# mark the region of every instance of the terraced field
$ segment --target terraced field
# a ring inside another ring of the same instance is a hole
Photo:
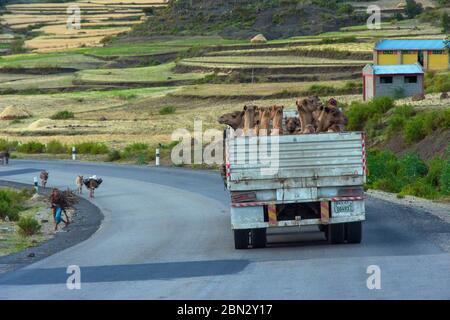
[[[19,34],[26,32],[31,32],[38,35],[26,40],[25,45],[29,50],[42,52],[84,46],[99,46],[104,37],[115,35],[129,31],[134,24],[140,23],[146,18],[143,9],[154,6],[166,6],[166,0],[157,1],[153,0],[145,0],[132,1],[128,0],[118,1],[110,0],[108,1],[84,1],[61,3],[46,3],[12,4],[6,6],[6,12],[0,16],[0,23],[13,32]],[[80,9],[81,29],[67,28],[68,15],[67,11],[69,7],[76,7]]]

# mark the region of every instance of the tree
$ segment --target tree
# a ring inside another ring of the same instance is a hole
[[[447,33],[450,32],[450,18],[447,12],[443,12],[441,16],[441,25],[442,31],[443,33]]]
[[[423,12],[423,7],[421,3],[416,3],[415,0],[406,0],[406,5],[405,12],[408,18],[412,18],[411,19],[415,17],[419,14]]]

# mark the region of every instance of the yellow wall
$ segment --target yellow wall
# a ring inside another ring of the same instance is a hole
[[[449,67],[449,57],[447,51],[443,54],[434,54],[431,52],[429,52],[428,57],[428,69],[431,70],[447,70]]]
[[[414,64],[418,62],[418,54],[417,52],[415,53],[402,54],[402,64]]]
[[[379,52],[378,53],[378,65],[389,65],[398,64],[397,55],[395,51],[393,54],[383,54],[383,52],[381,51]]]

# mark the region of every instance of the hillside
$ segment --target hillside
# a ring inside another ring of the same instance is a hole
[[[154,11],[145,23],[136,27],[133,33],[135,35],[160,35],[164,34],[191,35],[217,34],[225,37],[242,38],[247,38],[261,32],[270,39],[283,38],[293,36],[317,34],[322,32],[333,31],[345,26],[360,24],[364,21],[365,13],[356,13],[351,5],[342,0],[333,0],[329,1],[319,0],[308,1],[304,0],[256,0],[219,2],[218,0],[201,0],[197,1],[183,0],[170,1],[168,6]]]

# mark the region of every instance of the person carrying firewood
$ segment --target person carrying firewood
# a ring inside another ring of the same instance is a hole
[[[58,227],[58,226],[62,221],[67,227],[70,223],[69,218],[66,211],[68,204],[63,193],[58,189],[54,188],[52,191],[50,198],[51,207],[55,224],[55,231],[57,231]],[[62,214],[64,213],[66,220],[63,219]]]

